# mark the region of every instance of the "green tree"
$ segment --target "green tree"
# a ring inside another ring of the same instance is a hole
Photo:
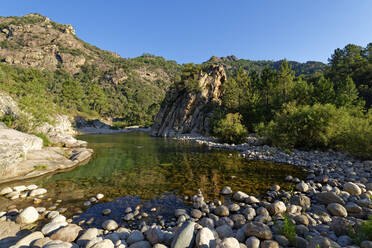
[[[338,107],[343,106],[348,106],[357,105],[358,103],[358,91],[351,77],[347,76],[346,80],[345,80],[341,82],[337,85],[336,94],[336,104]]]
[[[222,119],[217,122],[215,127],[213,129],[213,134],[217,136],[220,140],[222,142],[238,144],[244,142],[245,139],[247,134],[247,130],[245,128],[241,123],[242,116],[238,113],[232,114],[234,113],[229,113]]]
[[[291,67],[288,63],[286,59],[284,59],[282,63],[279,71],[277,77],[277,85],[278,97],[276,102],[278,107],[279,106],[283,103],[287,102],[291,89],[294,85],[294,82],[295,74]]]
[[[70,79],[63,82],[61,96],[64,106],[71,109],[80,109],[82,105],[82,99],[84,98],[85,94],[84,90],[79,82],[75,80]]]
[[[104,114],[108,107],[108,101],[107,97],[102,89],[97,83],[92,83],[94,84],[89,85],[87,93],[87,98],[89,102],[89,104],[93,110],[100,114]]]
[[[317,103],[325,104],[328,103],[334,103],[336,95],[334,90],[334,86],[333,82],[328,79],[324,78],[324,76],[322,76],[316,83],[314,87],[314,102]]]
[[[297,105],[311,105],[313,100],[312,97],[314,93],[314,89],[313,85],[308,83],[301,78],[295,83],[295,84],[292,88],[290,94],[290,100],[296,102]]]
[[[241,92],[240,94],[241,89],[239,89],[238,85],[235,79],[234,78],[230,78],[224,82],[222,89],[222,102],[224,107],[225,107],[231,111],[237,111],[239,107],[239,99]]]

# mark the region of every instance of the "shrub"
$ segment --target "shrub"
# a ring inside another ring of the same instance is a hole
[[[282,112],[278,113],[273,120],[268,125],[261,124],[256,128],[259,135],[267,138],[273,145],[283,147],[318,148],[331,148],[343,151],[348,151],[352,154],[365,159],[371,158],[372,154],[372,115],[371,111],[367,114],[363,114],[360,110],[343,108],[337,108],[333,105],[329,104],[316,104],[312,106],[297,106],[293,104],[287,104]]]
[[[356,116],[345,114],[343,116],[339,123],[339,129],[338,136],[334,137],[332,147],[333,147],[339,150],[344,150],[348,151],[354,155],[364,159],[372,159],[372,109],[364,116]]]
[[[16,118],[12,115],[7,114],[1,117],[0,118],[0,122],[2,122],[7,126],[10,128],[14,128],[14,124],[16,120]]]
[[[215,135],[219,138],[221,142],[232,143],[238,144],[243,142],[244,141],[247,134],[247,130],[246,129],[241,123],[242,116],[238,113],[232,114],[234,113],[230,113],[225,116],[225,118],[218,120],[212,131],[214,135]]]
[[[369,220],[365,221],[355,230],[352,228],[351,227],[349,236],[350,235],[356,244],[360,245],[361,242],[365,240],[372,240],[372,215],[370,215],[369,218]]]
[[[289,218],[288,215],[284,215],[283,226],[281,229],[282,234],[292,243],[294,243],[296,239],[296,235],[295,224],[292,223]]]
[[[265,126],[261,125],[258,129],[259,134],[266,137],[271,141],[273,145],[284,147],[295,147],[318,148],[323,148],[327,147],[335,131],[335,126],[339,118],[339,114],[334,106],[329,104],[324,105],[318,104],[311,106],[307,105],[298,107],[293,104],[287,104],[282,112],[278,113],[270,123]]]

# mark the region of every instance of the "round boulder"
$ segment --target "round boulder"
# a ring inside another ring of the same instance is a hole
[[[19,214],[16,220],[17,223],[24,224],[29,224],[34,222],[38,220],[39,216],[38,211],[33,207],[27,207]]]
[[[269,205],[268,210],[271,215],[275,215],[280,214],[286,212],[286,207],[284,203],[285,202],[279,201],[277,201]]]
[[[111,220],[106,220],[106,221],[102,223],[102,228],[109,231],[116,230],[118,228],[118,224],[114,220],[110,219]]]
[[[332,203],[327,206],[328,211],[334,216],[348,217],[347,216],[347,210],[341,205],[337,203]]]
[[[249,236],[254,236],[260,239],[262,239],[267,240],[272,239],[272,233],[270,227],[265,224],[260,222],[255,221],[248,223],[246,226],[246,234],[249,238]]]
[[[348,182],[343,185],[344,190],[351,194],[352,195],[359,195],[363,192],[362,191],[359,186],[351,182]]]

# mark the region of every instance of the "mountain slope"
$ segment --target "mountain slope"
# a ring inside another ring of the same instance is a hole
[[[75,32],[71,25],[64,25],[53,22],[49,18],[36,14],[30,14],[23,17],[0,17],[0,61],[9,65],[18,66],[22,68],[34,68],[55,73],[63,76],[64,80],[78,80],[78,88],[83,89],[82,95],[82,102],[66,107],[81,112],[85,112],[89,115],[97,115],[109,117],[122,117],[130,124],[142,124],[137,122],[143,119],[150,122],[158,107],[158,103],[163,99],[166,89],[178,74],[181,67],[174,61],[168,61],[160,57],[146,55],[132,59],[125,59],[114,53],[102,50],[83,41],[76,37]],[[62,95],[63,82],[56,81],[52,88],[46,89],[56,95]],[[103,95],[100,107],[98,103],[91,102],[88,96],[95,93]],[[99,92],[88,93],[88,89]],[[62,104],[57,99],[55,104]]]

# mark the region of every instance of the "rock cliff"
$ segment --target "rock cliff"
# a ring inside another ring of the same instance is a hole
[[[226,79],[226,75],[223,66],[219,65],[213,65],[199,72],[198,82],[199,90],[195,91],[189,91],[185,89],[180,90],[176,87],[171,87],[168,91],[159,111],[155,118],[155,121],[151,132],[153,136],[157,136],[172,137],[178,134],[187,133],[208,134],[210,130],[209,126],[209,122],[213,114],[214,107],[221,104],[220,95],[221,97],[221,87]]]
[[[63,115],[57,115],[53,117],[53,124],[45,123],[32,131],[36,133],[41,133],[48,137],[52,144],[65,147],[43,147],[43,140],[35,135],[24,133],[8,127],[0,121],[0,184],[2,182],[19,179],[20,177],[24,178],[37,176],[43,174],[56,170],[68,168],[86,160],[94,153],[92,149],[82,148],[88,144],[84,141],[81,141],[74,138],[75,132],[68,117]],[[7,115],[18,118],[20,114],[30,117],[30,114],[19,109],[17,103],[10,96],[3,92],[0,92],[0,120]]]

